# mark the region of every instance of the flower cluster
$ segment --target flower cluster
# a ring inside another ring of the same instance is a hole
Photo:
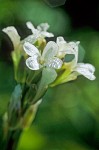
[[[10,99],[7,115],[5,121],[7,128],[10,127],[11,130],[18,128],[26,129],[30,126],[35,116],[38,106],[41,102],[43,96],[47,90],[49,86],[52,87],[69,81],[74,80],[80,75],[84,76],[90,80],[95,80],[95,74],[94,76],[95,68],[93,65],[87,63],[87,64],[78,61],[79,59],[80,42],[79,41],[73,42],[74,41],[69,42],[65,41],[65,39],[61,36],[57,37],[56,41],[51,41],[47,42],[45,38],[49,36],[49,38],[54,36],[53,34],[47,31],[49,27],[48,23],[43,23],[38,26],[37,27],[37,28],[34,27],[31,22],[27,22],[26,24],[29,29],[33,32],[29,36],[22,40],[17,31],[13,26],[8,27],[3,29],[3,33],[4,32],[8,35],[11,40],[13,44],[14,51],[12,53],[12,58],[14,66],[14,70],[15,78],[17,84],[12,94],[11,101]],[[67,62],[66,58],[69,54],[70,56],[74,56],[72,60],[68,61]]]
[[[62,83],[72,80],[76,79],[78,75],[82,75],[89,79],[90,80],[94,80],[95,78],[94,74],[95,70],[95,68],[93,65],[89,64],[82,63],[78,63],[78,58],[79,46],[80,42],[79,41],[75,42],[69,42],[65,41],[63,37],[59,36],[59,38],[58,36],[56,42],[52,41],[49,41],[46,45],[46,42],[42,50],[40,47],[40,45],[38,46],[37,42],[40,38],[42,45],[42,43],[46,36],[47,37],[51,37],[55,36],[51,33],[50,33],[47,31],[49,27],[48,23],[41,23],[36,29],[31,22],[27,22],[26,24],[29,29],[31,30],[32,34],[25,38],[24,40],[20,41],[20,37],[17,31],[14,27],[8,27],[2,30],[9,35],[12,41],[15,49],[19,47],[20,43],[21,43],[24,50],[29,57],[29,58],[26,59],[26,65],[29,69],[34,70],[38,70],[42,68],[42,69],[46,67],[55,69],[55,70],[57,73],[57,77],[53,85],[61,84]],[[74,59],[72,61],[68,62],[66,62],[65,58],[67,54],[74,55]]]

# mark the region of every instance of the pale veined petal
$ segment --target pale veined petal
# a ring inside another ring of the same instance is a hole
[[[26,42],[28,42],[34,44],[32,43],[36,43],[35,42],[37,38],[37,37],[33,35],[30,35],[23,40]]]
[[[58,51],[57,57],[62,58],[64,58],[66,54],[66,51],[67,43],[61,35],[59,38],[58,36],[56,42],[59,48]]]
[[[31,22],[27,22],[26,24],[28,28],[33,32],[31,33],[35,33],[35,29],[36,30],[32,23]]]
[[[39,34],[41,34],[41,36],[46,37],[54,37],[54,34],[49,32],[43,31]]]
[[[38,59],[36,55],[33,56],[35,57],[30,57],[26,60],[26,64],[29,69],[34,70],[39,70],[40,68],[40,64],[38,63]]]
[[[19,45],[20,41],[20,37],[16,29],[14,28],[16,27],[11,26],[10,27],[4,28],[2,31],[6,33],[10,38],[14,46],[14,49]]]
[[[47,60],[51,58],[52,58],[57,55],[58,49],[58,47],[56,43],[52,41],[48,42],[42,54],[42,59],[43,57],[46,61]]]
[[[78,51],[78,42],[71,42],[67,43],[67,45],[66,50],[67,48],[66,52],[69,54],[76,54]]]
[[[41,31],[47,31],[49,27],[49,24],[47,23],[41,23],[41,24],[37,26],[37,29]]]
[[[71,42],[67,43],[66,54],[74,54],[75,55],[74,62],[75,60],[75,65],[78,61],[78,46],[80,42],[78,41],[76,42]]]
[[[95,67],[93,65],[86,63],[87,64],[82,63],[78,63],[77,66],[80,67],[87,68],[90,72],[94,73],[95,71]]]
[[[45,66],[56,69],[60,69],[63,63],[62,60],[56,57],[53,58],[48,60],[48,62],[46,62]]]
[[[40,54],[38,50],[35,46],[28,42],[25,42],[23,46],[25,52],[30,56],[34,56],[35,55],[40,56]]]
[[[92,64],[87,64],[79,63],[74,70],[75,71],[76,71],[80,74],[81,74],[90,80],[95,80],[96,76],[95,78],[94,72],[95,70],[94,66],[90,65]]]
[[[31,29],[32,32],[35,37],[35,38],[42,37],[51,37],[55,36],[51,33],[47,32],[47,31],[49,27],[48,23],[41,23],[38,27],[37,25],[37,29],[35,28],[31,22],[27,22],[26,24],[29,29]]]
[[[26,24],[27,26],[32,32],[36,39],[37,38],[40,36],[40,31],[34,27],[32,23],[31,22],[27,22]]]
[[[58,37],[57,38],[56,43],[57,43],[60,48],[60,44],[62,44],[67,43],[62,36]]]

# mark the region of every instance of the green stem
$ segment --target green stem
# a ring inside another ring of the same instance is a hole
[[[17,148],[19,139],[22,132],[22,130],[20,129],[16,129],[18,130],[8,131],[8,134],[3,144],[4,146],[3,150],[16,150]]]

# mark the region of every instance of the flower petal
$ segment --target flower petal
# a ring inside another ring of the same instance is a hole
[[[27,22],[26,24],[28,28],[33,32],[31,33],[35,33],[35,28],[31,22]]]
[[[41,31],[47,31],[49,27],[50,27],[48,23],[41,23],[41,24],[37,26],[37,29]]]
[[[37,38],[40,36],[40,31],[34,27],[32,23],[31,22],[27,22],[26,24],[27,26],[32,32],[36,39]]]
[[[67,43],[62,36],[58,36],[60,37],[57,37],[56,43],[57,43],[60,48],[60,44],[62,44]]]
[[[93,65],[86,63],[87,64],[82,63],[78,63],[77,66],[82,67],[82,68],[85,67],[91,72],[94,73],[95,71],[95,67]]]
[[[61,35],[59,38],[58,36],[56,42],[59,48],[58,52],[57,57],[62,58],[64,58],[66,54],[66,51],[67,43]]]
[[[6,33],[10,38],[14,46],[14,48],[15,50],[17,46],[18,46],[20,42],[20,37],[16,29],[14,28],[16,27],[11,26],[10,27],[4,28],[2,31]]]
[[[96,78],[94,74],[95,68],[94,66],[90,64],[78,63],[75,69],[73,70],[76,71],[80,74],[81,74],[90,80],[95,80],[95,78]]]
[[[42,54],[42,57],[46,60],[50,59],[51,58],[52,58],[57,55],[58,49],[58,47],[56,43],[52,41],[51,41],[49,42],[48,42]]]
[[[35,37],[36,38],[41,37],[45,38],[43,37],[52,37],[55,36],[51,33],[47,32],[47,31],[49,27],[48,23],[41,23],[38,27],[37,25],[37,29],[35,28],[31,22],[27,22],[26,24],[29,29],[31,29],[32,32]]]
[[[77,55],[78,51],[78,46],[79,42],[70,42],[67,44],[67,48],[66,53],[69,54],[73,54]]]
[[[41,36],[46,37],[54,37],[54,34],[49,32],[43,31],[39,34],[41,34]]]
[[[37,38],[37,37],[32,34],[33,35],[30,35],[24,39],[24,42],[28,42],[32,44],[35,43],[35,42]]]
[[[72,66],[76,66],[76,65],[78,61],[78,44],[81,42],[78,41],[76,42],[71,42],[67,43],[66,54],[74,54],[75,56],[74,60],[73,61],[74,65]]]
[[[53,58],[48,60],[48,63],[47,61],[45,65],[48,67],[56,69],[60,69],[63,63],[62,60],[56,57]]]
[[[40,66],[37,59],[38,59],[36,55],[33,56],[35,57],[30,57],[26,60],[26,64],[29,69],[34,70],[39,70],[40,68]]]
[[[37,48],[33,45],[28,42],[25,42],[23,46],[24,49],[26,53],[30,56],[34,56],[35,55],[40,56],[40,54]]]

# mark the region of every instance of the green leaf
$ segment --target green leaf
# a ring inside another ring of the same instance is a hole
[[[50,84],[56,79],[57,75],[56,71],[54,69],[50,68],[44,68],[42,72],[42,77],[40,82],[38,88],[36,95],[34,98],[33,103],[34,103],[38,100],[43,96],[47,89],[49,84]]]

